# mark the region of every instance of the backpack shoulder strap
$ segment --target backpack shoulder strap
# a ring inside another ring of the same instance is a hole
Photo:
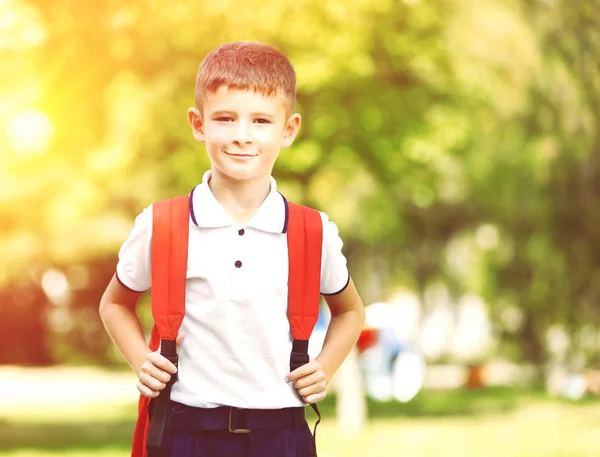
[[[152,282],[151,303],[156,331],[160,340],[161,354],[177,366],[176,338],[185,314],[186,278],[187,266],[189,226],[190,209],[189,211],[190,197],[187,195],[157,202],[153,205],[152,260]],[[151,415],[146,442],[148,457],[159,457],[166,422],[172,386],[176,379],[174,374],[167,385],[152,402]]]
[[[295,345],[308,348],[308,341],[318,318],[320,297],[321,255],[322,247],[323,231],[320,213],[316,210],[288,202],[289,213],[288,218],[287,237],[289,264],[288,291],[288,316]]]
[[[288,313],[293,341],[290,359],[290,372],[309,362],[308,348],[310,336],[318,319],[320,298],[321,256],[322,251],[323,229],[321,215],[317,210],[288,202],[288,215],[287,236],[289,265],[288,288]],[[310,404],[318,418],[314,428],[312,444],[313,448],[313,455],[317,457],[316,442],[316,431],[321,419],[321,414],[316,404]]]
[[[157,329],[162,342],[175,342],[179,329],[185,313],[185,300],[189,226],[189,195],[157,202],[153,204],[152,253],[152,281],[151,298],[152,312]]]

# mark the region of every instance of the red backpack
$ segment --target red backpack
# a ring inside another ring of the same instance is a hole
[[[155,324],[152,330],[149,347],[152,351],[161,350],[161,354],[177,366],[176,338],[184,316],[190,208],[190,197],[187,195],[153,203],[152,268],[152,281],[151,304]],[[293,340],[293,346],[290,358],[290,372],[309,361],[308,350],[308,341],[318,318],[320,295],[320,282],[322,239],[322,221],[318,211],[286,201],[288,210],[287,237],[289,264],[288,291],[288,314]],[[132,457],[149,457],[160,456],[160,447],[166,420],[172,384],[176,379],[176,374],[156,399],[151,400],[140,394],[138,406],[138,416],[133,438]],[[317,426],[321,418],[316,405],[311,405],[318,416]],[[150,419],[149,405],[153,411]]]

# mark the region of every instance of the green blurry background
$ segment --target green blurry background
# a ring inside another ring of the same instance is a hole
[[[271,43],[289,56],[298,74],[298,109],[304,120],[296,145],[282,153],[273,173],[283,193],[291,200],[325,210],[340,228],[350,266],[365,304],[390,301],[400,292],[418,303],[421,323],[440,312],[439,303],[456,320],[465,297],[482,305],[489,332],[479,350],[457,353],[445,348],[427,353],[429,365],[480,366],[499,360],[529,371],[528,382],[480,389],[426,389],[408,404],[369,401],[370,422],[363,432],[348,439],[334,424],[335,398],[328,399],[330,417],[319,436],[322,456],[384,455],[397,456],[599,456],[600,436],[591,428],[600,418],[600,406],[592,397],[575,404],[546,395],[549,376],[557,366],[564,372],[589,373],[597,366],[600,347],[600,51],[600,0],[386,0],[208,1],[106,0],[101,2],[0,0],[0,365],[0,455],[37,455],[126,456],[135,409],[135,383],[105,334],[97,312],[98,301],[115,269],[117,251],[138,213],[153,201],[190,192],[210,165],[202,148],[191,138],[185,110],[193,104],[195,72],[205,54],[223,42],[248,39]],[[140,307],[141,318],[149,323],[147,300]],[[31,401],[9,402],[17,390]]]

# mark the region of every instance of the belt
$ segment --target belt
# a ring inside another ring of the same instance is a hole
[[[273,427],[294,426],[295,431],[301,429],[305,423],[305,412],[304,407],[294,407],[278,409],[245,409],[225,406],[214,408],[200,408],[187,406],[179,403],[173,402],[168,424],[168,430],[179,431],[228,430],[233,433],[249,433],[253,430]]]

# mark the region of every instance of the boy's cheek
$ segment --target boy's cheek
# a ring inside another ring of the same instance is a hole
[[[272,144],[277,143],[278,137],[278,131],[274,128],[268,128],[256,129],[252,132],[252,136],[255,142],[259,142],[265,144]]]

